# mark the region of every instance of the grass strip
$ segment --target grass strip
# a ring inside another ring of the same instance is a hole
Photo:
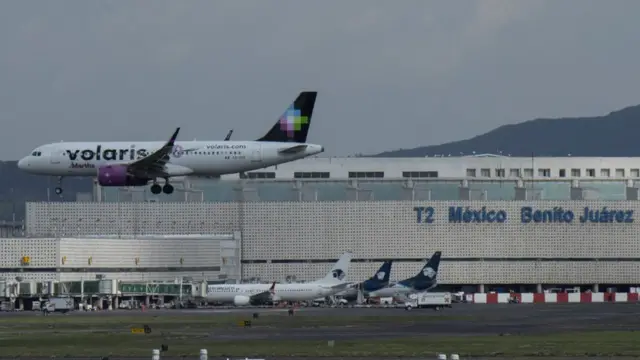
[[[3,356],[150,356],[152,349],[158,349],[163,344],[168,344],[169,350],[164,356],[196,356],[203,347],[208,350],[209,356],[236,357],[259,356],[266,357],[289,356],[345,357],[388,356],[403,357],[434,356],[438,353],[454,353],[469,357],[487,356],[509,358],[549,356],[640,356],[640,332],[628,331],[612,332],[581,332],[546,335],[492,336],[466,336],[391,338],[348,340],[335,339],[335,347],[329,347],[327,341],[259,340],[220,340],[213,336],[190,336],[151,334],[146,335],[124,334],[105,334],[85,333],[3,337],[0,341]]]
[[[19,316],[0,318],[0,333],[8,331],[42,329],[54,329],[58,330],[71,329],[97,330],[102,329],[121,329],[127,331],[132,327],[141,327],[148,324],[152,329],[167,330],[175,330],[179,328],[199,329],[237,327],[246,320],[251,321],[252,327],[264,327],[291,328],[328,326],[404,324],[445,321],[474,320],[473,316],[450,316],[435,314],[424,315],[426,314],[407,315],[403,312],[399,312],[397,316],[346,316],[306,315],[302,314],[291,316],[280,313],[270,313],[260,314],[259,318],[253,319],[251,314],[240,315],[214,314],[181,315],[133,316],[95,316],[85,315]]]

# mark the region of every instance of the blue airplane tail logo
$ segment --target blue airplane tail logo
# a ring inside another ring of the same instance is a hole
[[[364,282],[364,291],[374,291],[379,289],[385,286],[389,283],[392,261],[388,260],[390,261],[385,261],[375,274],[374,276]]]
[[[435,280],[437,276],[441,257],[441,252],[437,250],[421,270],[415,277],[422,280]]]
[[[417,275],[409,279],[404,280],[398,283],[402,285],[414,288],[416,290],[423,291],[434,287],[437,283],[437,277],[440,261],[441,256],[441,252],[437,250]]]

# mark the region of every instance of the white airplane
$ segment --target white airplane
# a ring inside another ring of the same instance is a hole
[[[211,302],[226,303],[232,303],[237,306],[253,305],[271,301],[310,301],[322,297],[332,296],[346,288],[350,283],[345,281],[350,265],[352,254],[349,252],[343,254],[324,278],[312,282],[292,284],[276,284],[275,282],[271,284],[233,284],[207,285],[207,300]]]
[[[437,286],[437,277],[441,256],[441,252],[437,250],[417,275],[408,279],[402,280],[383,288],[368,293],[369,297],[405,297],[411,294],[421,292],[427,291]]]
[[[226,141],[176,141],[180,128],[178,128],[167,142],[67,142],[45,144],[36,148],[27,156],[18,161],[18,167],[26,172],[42,175],[59,176],[58,187],[54,190],[58,194],[62,194],[62,178],[69,176],[96,177],[101,186],[123,187],[128,186],[145,186],[152,181],[151,192],[155,194],[171,194],[174,189],[168,178],[182,176],[217,176],[259,169],[300,159],[323,152],[324,146],[306,143],[317,92],[301,92],[297,98],[283,114],[269,132],[260,139],[253,141],[230,141],[230,132]],[[158,179],[165,179],[164,186],[158,184]]]

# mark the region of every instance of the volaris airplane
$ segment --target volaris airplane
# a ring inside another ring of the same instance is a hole
[[[266,135],[254,141],[177,141],[179,126],[167,142],[65,142],[45,144],[38,147],[18,162],[18,167],[24,171],[41,175],[58,176],[58,187],[54,190],[58,194],[62,194],[62,179],[69,176],[96,177],[100,185],[117,187],[132,186],[145,186],[152,182],[151,190],[152,194],[170,194],[175,190],[168,180],[173,177],[184,176],[217,176],[259,169],[300,159],[323,152],[324,146],[306,143],[316,98],[318,92],[302,92]],[[164,186],[158,185],[158,179],[164,179]]]

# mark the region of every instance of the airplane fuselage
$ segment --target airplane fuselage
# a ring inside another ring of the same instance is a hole
[[[398,282],[387,287],[368,293],[368,296],[373,297],[389,297],[407,295],[424,291],[427,291],[434,287],[435,287],[435,283],[425,284],[420,284],[421,286],[417,287],[406,285],[401,282]]]
[[[216,176],[254,170],[300,159],[323,152],[323,147],[319,145],[291,143],[247,141],[176,141],[168,166],[171,176],[199,175],[204,176]],[[28,172],[41,175],[64,176],[95,176],[99,167],[107,165],[129,163],[142,158],[161,148],[165,142],[61,142],[40,146],[19,162],[19,167]],[[296,146],[300,147],[295,152],[281,152]]]
[[[396,283],[387,287],[370,292],[368,294],[369,297],[390,297],[404,295],[408,295],[416,291],[410,287],[405,286]]]
[[[320,284],[304,283],[298,284],[276,284],[274,290],[272,300],[277,301],[309,301],[321,297],[332,296],[336,291],[331,289],[330,286],[324,286]],[[212,302],[229,303],[233,303],[237,297],[248,297],[268,291],[272,284],[225,284],[223,285],[208,285],[207,290],[207,300]]]

